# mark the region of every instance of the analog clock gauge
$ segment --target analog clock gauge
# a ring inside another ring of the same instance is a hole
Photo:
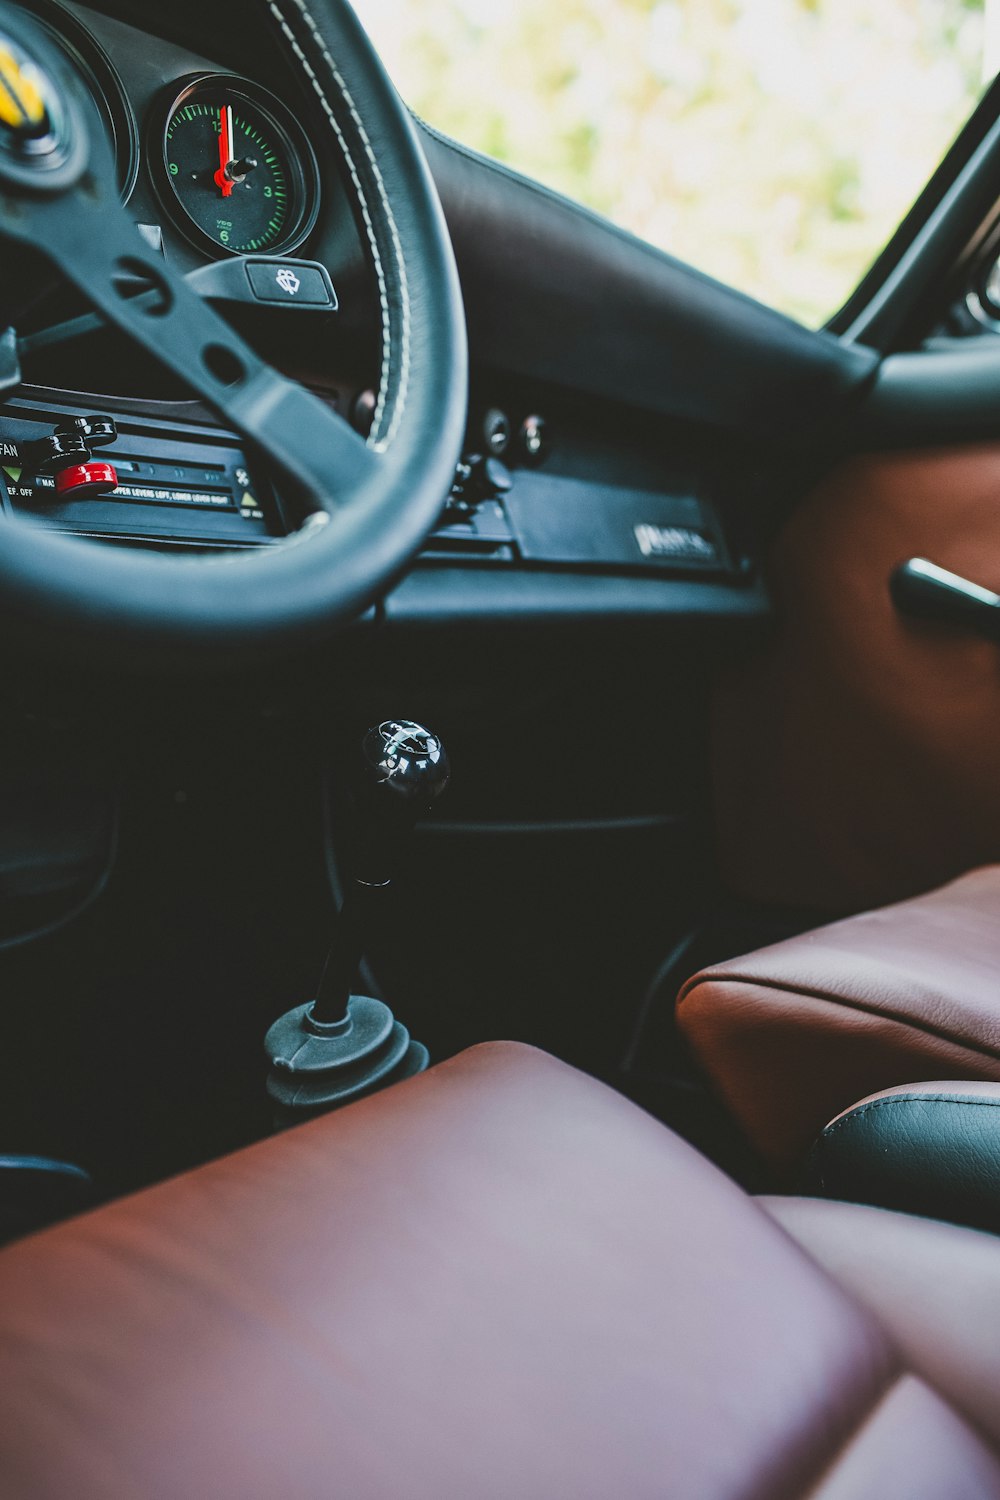
[[[285,254],[302,243],[314,225],[318,207],[318,172],[314,153],[302,128],[277,99],[244,79],[211,74],[194,79],[171,101],[162,131],[160,186],[179,226],[193,243],[218,254]]]

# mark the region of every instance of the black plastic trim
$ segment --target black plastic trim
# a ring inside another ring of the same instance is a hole
[[[734,584],[695,579],[612,576],[538,570],[425,564],[418,566],[384,602],[383,615],[386,625],[454,629],[459,619],[464,626],[514,627],[599,625],[640,623],[660,619],[681,627],[711,624],[747,626],[770,618],[770,602],[761,581]]]
[[[829,330],[845,338],[885,353],[897,345],[900,335],[925,297],[946,275],[997,200],[1000,177],[1000,79],[988,89],[892,238],[842,309],[829,321]]]
[[[874,386],[859,413],[855,433],[859,446],[870,448],[931,446],[946,443],[989,441],[1000,438],[1000,348],[964,345],[952,352],[919,352],[890,355],[881,365]]]
[[[650,814],[644,815],[583,819],[512,821],[451,821],[438,819],[417,824],[420,835],[436,838],[491,838],[496,837],[541,838],[666,832],[688,824],[690,820],[684,814]]]

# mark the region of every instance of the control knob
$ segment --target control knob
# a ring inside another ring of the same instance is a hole
[[[100,415],[67,419],[59,424],[50,435],[34,444],[30,455],[37,473],[55,474],[55,490],[59,498],[92,496],[112,492],[118,485],[118,475],[111,463],[93,461],[92,450],[113,443],[119,434],[113,418]]]

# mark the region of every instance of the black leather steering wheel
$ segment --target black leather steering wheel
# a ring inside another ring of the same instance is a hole
[[[0,2],[0,37],[38,78],[48,110],[51,139],[45,153],[26,152],[10,130],[0,125],[0,237],[34,247],[86,294],[100,312],[180,377],[264,457],[278,483],[295,495],[307,520],[297,532],[266,547],[206,557],[124,550],[62,535],[30,522],[8,520],[0,532],[0,629],[118,659],[185,666],[237,665],[321,640],[372,602],[401,574],[440,513],[460,455],[467,399],[467,347],[458,277],[443,214],[411,121],[351,9],[340,0],[255,0],[266,11],[278,45],[289,54],[314,99],[329,149],[319,153],[325,174],[346,168],[378,288],[382,358],[374,421],[367,442],[315,397],[268,366],[144,243],[118,201],[110,147],[89,125],[79,79],[36,22]],[[149,280],[157,295],[129,299],[121,282],[139,275]]]

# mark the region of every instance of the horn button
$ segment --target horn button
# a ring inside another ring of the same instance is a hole
[[[80,174],[87,157],[87,137],[79,105],[69,85],[49,62],[40,45],[37,51],[13,36],[7,27],[0,31],[0,179],[21,186],[65,188]]]

